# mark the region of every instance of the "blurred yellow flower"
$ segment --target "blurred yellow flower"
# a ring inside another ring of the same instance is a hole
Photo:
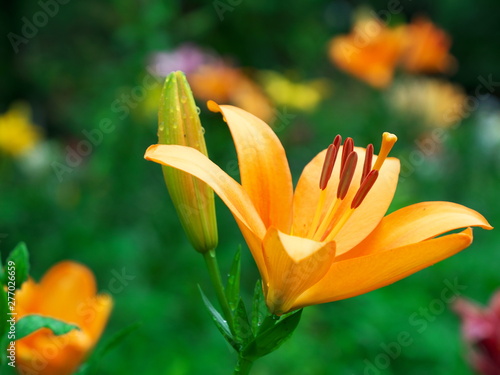
[[[269,121],[274,117],[273,109],[268,99],[260,87],[252,80],[245,75],[241,70],[222,63],[201,66],[195,71],[187,75],[195,97],[204,100],[214,99],[214,100],[231,103],[253,113],[264,121]]]
[[[279,139],[269,126],[253,115],[239,108],[209,102],[209,109],[221,112],[231,131],[238,155],[241,184],[234,180],[205,156],[193,148],[176,145],[153,145],[146,150],[145,158],[189,173],[210,185],[232,212],[256,262],[263,280],[263,288],[267,305],[272,313],[281,314],[311,305],[353,297],[390,284],[457,253],[470,245],[473,239],[471,225],[491,229],[485,218],[478,213],[461,205],[448,202],[423,202],[406,207],[384,216],[393,198],[397,184],[400,166],[399,160],[388,155],[397,138],[392,134],[384,133],[379,155],[374,155],[372,144],[365,149],[354,147],[353,139],[348,138],[341,147],[341,137],[337,136],[327,150],[320,152],[305,168],[294,191],[288,160]],[[441,235],[459,228],[467,228],[463,232]]]
[[[29,279],[16,294],[16,318],[19,319],[26,315],[35,314],[51,317],[70,323],[76,324],[81,330],[74,330],[62,336],[55,336],[49,329],[42,329],[19,340],[16,345],[17,370],[21,374],[54,375],[69,375],[74,373],[98,341],[105,327],[113,305],[111,297],[107,295],[96,295],[96,285],[94,275],[87,267],[71,261],[64,261],[55,265],[47,272],[38,284]]]
[[[329,86],[327,81],[323,79],[319,79],[306,82],[293,82],[286,77],[274,71],[263,71],[259,73],[259,77],[267,94],[277,106],[282,106],[301,111],[311,111],[315,109],[328,90]]]
[[[388,93],[388,101],[393,108],[404,116],[412,116],[422,123],[429,127],[450,127],[459,122],[466,115],[465,106],[466,96],[464,91],[460,86],[444,81],[436,79],[419,77],[421,78],[406,78],[395,83]]]
[[[18,156],[30,150],[38,143],[41,138],[41,133],[39,128],[31,122],[31,111],[28,104],[18,102],[12,105],[7,112],[0,116],[0,152],[2,152],[14,156]]]
[[[375,87],[381,88],[385,87],[391,83],[396,66],[400,59],[405,43],[405,34],[403,28],[390,29],[377,19],[373,17],[368,17],[364,16],[357,20],[351,33],[347,35],[343,35],[333,38],[329,46],[329,56],[332,62],[341,69],[351,74],[361,80]]]
[[[456,66],[456,61],[454,57],[449,54],[451,43],[451,38],[442,30],[438,28],[429,20],[423,17],[419,17],[406,27],[407,39],[407,47],[402,58],[402,65],[408,72],[415,73],[448,73],[454,70]]]

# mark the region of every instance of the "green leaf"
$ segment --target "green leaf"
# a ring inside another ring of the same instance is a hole
[[[38,330],[42,328],[47,328],[51,330],[55,335],[62,335],[67,333],[75,329],[80,329],[77,325],[67,323],[63,321],[49,317],[34,314],[32,315],[28,315],[23,317],[16,322],[16,340],[19,340]]]
[[[140,322],[136,322],[124,328],[113,335],[101,346],[95,351],[87,361],[87,362],[80,366],[78,370],[74,375],[85,375],[96,369],[97,365],[100,361],[106,354],[117,346],[131,333],[141,326],[143,324]]]
[[[7,321],[8,313],[9,313],[7,297],[7,292],[2,288],[0,288],[0,352],[4,353],[7,346],[8,338],[8,330],[11,324]],[[0,355],[0,365],[4,364],[6,359],[6,355]]]
[[[27,248],[25,242],[20,242],[9,255],[7,259],[5,272],[4,273],[4,284],[10,289],[14,288],[16,289],[20,289],[22,285],[27,279],[29,275],[29,256]]]
[[[1,251],[0,253],[0,284],[4,285],[4,280],[5,276],[4,271],[4,267],[2,263],[1,256]],[[1,238],[1,234],[0,233],[0,238]],[[1,243],[1,239],[0,240]]]
[[[255,287],[254,292],[252,310],[252,328],[254,335],[257,335],[259,329],[268,313],[267,306],[266,307],[262,288],[262,284],[260,280],[258,280]]]
[[[210,314],[216,326],[229,344],[238,351],[239,347],[231,332],[228,324],[221,315],[215,308],[208,299],[202,290],[200,286],[198,286],[205,306]]]
[[[237,341],[245,346],[248,343],[253,340],[254,337],[243,300],[240,298],[237,308],[233,315],[234,327],[236,337]]]
[[[236,310],[238,306],[240,298],[240,286],[241,264],[241,246],[239,246],[234,258],[232,264],[228,277],[227,284],[225,290],[227,300],[232,311]]]
[[[273,325],[259,333],[255,338],[243,351],[243,357],[253,360],[264,356],[276,350],[289,338],[290,338],[294,331],[297,327],[301,317],[302,309],[300,309],[288,315]],[[271,315],[268,319],[272,319]]]

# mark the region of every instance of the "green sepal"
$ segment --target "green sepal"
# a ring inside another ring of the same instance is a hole
[[[260,328],[264,320],[268,313],[267,307],[265,303],[262,287],[262,283],[259,279],[255,286],[253,299],[252,312],[252,330],[255,337],[258,333]]]
[[[231,331],[227,322],[215,308],[208,299],[199,285],[198,285],[201,295],[203,301],[205,306],[210,314],[216,326],[226,340],[235,350],[239,351],[239,346],[236,341]]]
[[[6,262],[5,269],[3,276],[3,283],[9,287],[9,283],[15,282],[15,288],[20,289],[22,285],[27,279],[29,275],[29,256],[27,248],[25,242],[20,242],[9,255]],[[10,279],[10,273],[9,273],[13,266],[15,270],[15,281]]]
[[[65,334],[75,329],[81,329],[76,325],[67,323],[63,321],[49,317],[33,314],[31,315],[27,315],[23,317],[16,322],[16,340],[19,340],[38,330],[42,328],[48,328],[57,336]]]
[[[294,331],[297,327],[301,317],[302,309],[301,309],[289,314],[275,323],[269,325],[269,328],[261,330],[254,340],[245,347],[242,353],[242,357],[253,360],[264,356],[278,349],[286,340],[290,338]],[[267,319],[276,319],[271,316]],[[262,327],[267,326],[263,323]]]
[[[97,365],[102,358],[110,351],[120,344],[131,333],[141,326],[143,324],[140,322],[136,322],[122,329],[114,334],[102,345],[98,348],[84,364],[83,363],[74,375],[85,375],[96,369]]]
[[[243,300],[241,298],[236,309],[233,316],[234,327],[236,339],[243,346],[245,346],[254,339],[254,337],[251,326],[249,321],[248,316]]]
[[[239,246],[234,258],[232,264],[228,277],[227,284],[225,288],[225,292],[228,303],[232,311],[234,311],[238,308],[240,299],[240,286],[241,264],[241,246]]]

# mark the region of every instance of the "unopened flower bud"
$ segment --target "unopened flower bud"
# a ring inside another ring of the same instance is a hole
[[[202,181],[186,173],[171,167],[162,166],[165,182],[183,227],[193,247],[199,252],[203,253],[216,248],[218,241],[218,237],[213,190]],[[189,85],[185,76],[182,72],[178,71],[170,74],[166,79],[161,96],[159,110],[159,123],[158,130],[159,144],[172,144],[193,147],[208,157],[204,136],[204,130],[201,125],[196,105]]]

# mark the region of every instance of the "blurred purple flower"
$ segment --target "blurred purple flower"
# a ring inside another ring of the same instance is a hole
[[[462,321],[462,334],[468,346],[468,354],[469,360],[475,370],[481,374],[486,375],[500,375],[500,290],[491,298],[489,306],[484,308],[472,302],[462,299],[457,300],[453,307],[460,317]]]
[[[170,52],[159,52],[152,55],[148,65],[151,72],[158,76],[165,77],[173,71],[182,70],[185,74],[189,74],[197,70],[200,66],[213,63],[219,59],[216,56],[205,51],[193,44],[184,44]]]

